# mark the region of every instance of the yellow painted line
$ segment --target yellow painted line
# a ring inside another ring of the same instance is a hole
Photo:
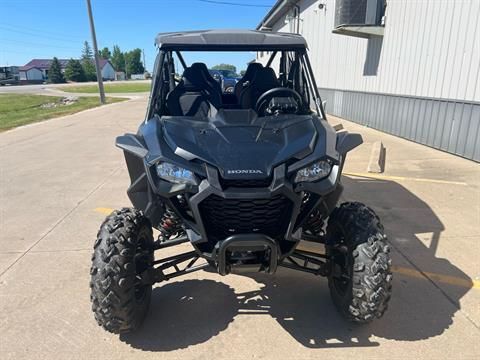
[[[349,176],[369,178],[383,180],[406,181],[422,182],[429,183],[446,184],[451,185],[455,185],[468,186],[468,184],[464,182],[460,182],[444,180],[433,179],[421,178],[405,177],[399,176],[379,175],[367,173],[344,172],[341,174]]]
[[[392,266],[392,272],[411,277],[421,279],[425,279],[425,275],[432,280],[435,281],[451,285],[459,286],[463,287],[470,288],[480,289],[480,281],[456,277],[452,276],[429,272],[421,272],[411,268],[402,267],[396,266]]]
[[[109,215],[115,210],[111,208],[98,207],[100,208],[95,208],[94,210],[99,213],[101,213],[107,215]]]

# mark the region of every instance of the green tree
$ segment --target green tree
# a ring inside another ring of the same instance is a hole
[[[242,78],[245,74],[247,72],[245,71],[247,70],[241,70],[239,74]]]
[[[85,75],[87,81],[96,81],[97,79],[96,75],[96,71],[94,63],[94,59],[93,52],[88,42],[86,41],[85,40],[83,50],[82,48],[81,64],[83,68]]]
[[[48,82],[51,83],[64,83],[65,81],[64,77],[61,71],[61,66],[59,61],[58,58],[54,57],[52,62],[50,65],[48,72]]]
[[[236,68],[235,66],[230,64],[226,64],[222,63],[223,64],[219,64],[212,67],[213,70],[217,70],[222,71],[222,74],[226,77],[236,77],[237,75]]]
[[[86,81],[86,78],[84,70],[79,60],[70,59],[66,66],[64,75],[67,80],[77,82],[82,82]]]
[[[84,44],[84,46],[82,50],[82,57],[81,55],[82,60],[89,59],[93,59],[93,53],[92,49],[89,44],[88,41],[85,41]]]
[[[125,53],[124,55],[127,69],[126,70],[128,71],[126,71],[128,75],[137,74],[143,74],[145,70],[142,62],[141,61],[141,56],[142,52],[141,49],[137,48],[133,50]]]
[[[87,81],[95,81],[97,80],[96,71],[95,65],[93,60],[83,59],[85,60],[82,60],[81,64],[83,68],[86,78]]]
[[[107,46],[103,48],[103,49],[99,51],[99,56],[103,59],[107,60],[110,59],[111,55],[111,53]]]
[[[114,45],[112,54],[110,60],[116,72],[117,71],[125,71],[125,58],[119,47],[116,45]]]

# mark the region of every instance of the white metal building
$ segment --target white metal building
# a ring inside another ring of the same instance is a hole
[[[474,0],[279,0],[260,23],[258,29],[286,32],[298,32],[306,38],[310,48],[310,57],[322,99],[327,101],[327,112],[390,133],[475,160],[480,161],[480,1]],[[268,54],[258,53],[256,61],[267,62]]]

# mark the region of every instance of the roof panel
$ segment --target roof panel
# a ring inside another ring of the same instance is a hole
[[[301,36],[297,34],[285,33],[274,33],[265,31],[245,30],[203,30],[201,31],[173,32],[169,33],[160,33],[156,38],[155,42],[161,49],[182,50],[229,50],[233,51],[238,50],[263,50],[298,48],[307,48],[306,40]]]

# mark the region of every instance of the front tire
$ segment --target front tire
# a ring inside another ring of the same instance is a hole
[[[386,235],[378,217],[373,210],[358,202],[346,202],[334,210],[329,218],[327,230],[326,252],[331,268],[328,278],[328,282],[332,299],[340,313],[350,320],[355,322],[366,323],[376,318],[380,318],[387,309],[391,293],[391,283],[392,277],[390,268],[391,264]]]
[[[92,258],[91,277],[90,281],[92,309],[98,324],[108,331],[114,333],[121,333],[135,330],[142,322],[148,309],[153,286],[141,284],[138,275],[152,266],[154,260],[152,228],[148,220],[136,209],[124,208],[109,215],[100,227],[94,247],[94,252]]]

